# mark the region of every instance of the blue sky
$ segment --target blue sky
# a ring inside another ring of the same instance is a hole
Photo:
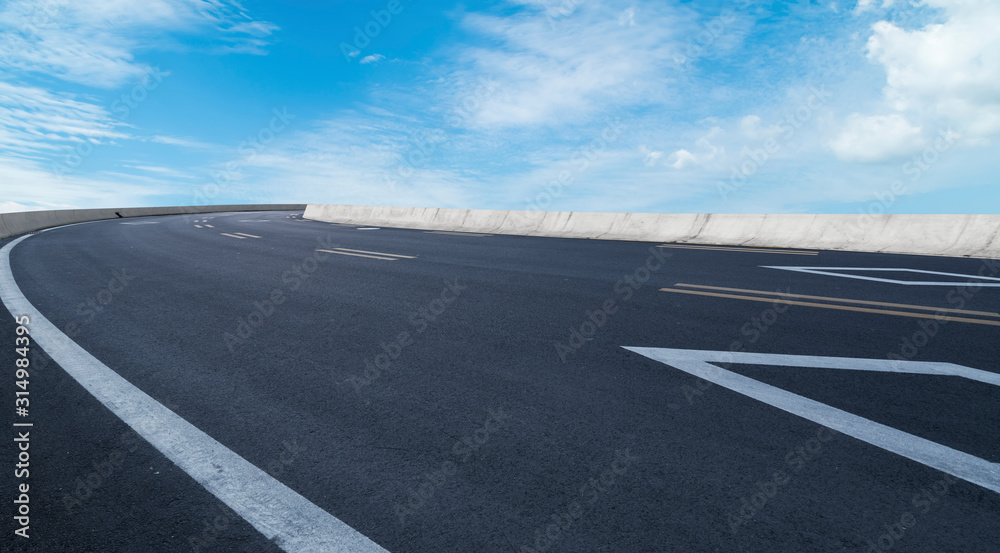
[[[994,0],[676,1],[521,0],[504,2],[405,0],[350,1],[106,0],[0,0],[0,210],[281,202],[578,211],[796,213],[996,213],[1000,198],[1000,33],[1000,3]]]

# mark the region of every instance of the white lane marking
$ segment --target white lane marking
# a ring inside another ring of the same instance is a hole
[[[360,227],[355,230],[380,230],[380,228],[376,227]]]
[[[399,258],[413,259],[417,257],[411,256],[399,254],[380,252],[362,250],[339,247],[335,248],[335,249],[343,251],[353,252],[376,255],[387,256]]]
[[[200,484],[286,552],[293,553],[351,552],[388,553],[383,548],[227,448],[137,388],[71,340],[49,321],[23,296],[12,275],[10,263],[10,250],[28,236],[24,236],[6,245],[0,252],[0,299],[14,316],[29,315],[32,339],[57,363],[99,401]]]
[[[761,354],[721,351],[707,351],[660,348],[624,347],[629,350],[765,403],[864,441],[876,446],[991,490],[1000,494],[1000,465],[873,421],[721,368],[711,363],[727,363],[825,368],[958,376],[1000,386],[997,374],[948,363],[942,363]]]
[[[262,237],[260,236],[254,235],[246,233],[240,232],[235,233],[235,234],[250,238],[256,238],[258,239]]]
[[[240,220],[236,222],[244,223],[248,223],[265,222],[269,222],[269,220]]]
[[[123,222],[119,224],[132,225],[142,225],[155,224],[159,224],[159,222],[157,221],[148,221],[144,222]]]
[[[210,228],[215,228],[214,225],[211,225],[206,223],[204,226]]]
[[[764,268],[778,269],[813,274],[831,276],[905,285],[944,286],[969,286],[1000,287],[1000,278],[988,277],[977,275],[960,274],[903,268],[868,268],[846,267],[772,266],[760,266]],[[890,272],[908,272],[933,275],[958,277],[973,280],[973,282],[965,281],[912,281],[881,278],[841,273],[836,271],[867,271]],[[983,281],[993,281],[994,283],[981,282]]]
[[[368,255],[343,251],[339,251],[324,249],[318,249],[315,251],[351,256],[367,258],[383,260],[388,260],[393,261],[398,259],[394,257],[377,256],[373,255]]]
[[[221,235],[235,238],[242,239],[247,239],[247,237],[233,234],[225,233],[220,233]]]
[[[202,225],[196,224],[195,223],[194,227],[199,228],[203,228]]]

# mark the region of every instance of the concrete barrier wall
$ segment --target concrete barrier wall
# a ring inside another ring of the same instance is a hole
[[[0,213],[0,238],[22,234],[56,226],[107,219],[116,219],[120,216],[124,218],[162,215],[193,214],[234,211],[285,211],[304,210],[306,206],[302,204],[264,204],[260,205],[175,206],[167,207],[104,209],[61,210]]]
[[[601,213],[477,210],[309,204],[303,216],[308,219],[348,224],[436,230],[596,239],[857,251],[1000,258],[1000,215],[907,215],[701,214]]]

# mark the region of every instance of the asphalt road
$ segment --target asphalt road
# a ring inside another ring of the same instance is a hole
[[[626,349],[636,347],[943,362],[1000,374],[1000,287],[968,286],[970,278],[901,271],[840,271],[883,281],[767,268],[777,266],[907,269],[1000,278],[1000,263],[972,259],[836,252],[786,252],[723,248],[661,247],[657,244],[361,228],[302,220],[300,213],[268,212],[146,218],[88,223],[39,232],[14,246],[9,258],[16,284],[35,308],[94,358],[222,445],[390,552],[672,552],[995,551],[1000,540],[1000,494]],[[0,317],[1,421],[10,429],[1,455],[5,551],[84,552],[281,551],[286,543],[270,540],[139,435],[33,344],[30,350],[30,416],[15,416],[16,325],[12,316]],[[734,364],[722,368],[992,463],[1000,462],[1000,402],[996,387],[956,376]],[[30,481],[30,539],[16,536],[17,485]],[[16,478],[17,435],[30,420],[30,478]]]

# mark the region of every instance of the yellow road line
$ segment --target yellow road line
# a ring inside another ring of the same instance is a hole
[[[840,310],[900,316],[915,318],[931,319],[942,321],[962,322],[995,326],[1000,326],[1000,321],[994,321],[959,317],[939,316],[928,314],[875,309],[808,302],[789,300],[727,294],[667,288],[663,288],[659,291],[725,298],[774,303],[779,302],[784,304]]]
[[[221,235],[235,238],[242,239],[246,239],[247,237],[235,235],[233,234],[224,233],[220,233]]]
[[[922,310],[940,312],[945,312],[992,317],[1000,317],[1000,313],[935,307],[862,300],[838,298],[779,292],[774,292],[744,289],[678,283],[674,286],[733,292],[739,292],[757,294],[820,300],[845,303],[850,303]]]
[[[258,236],[246,233],[238,232],[234,234],[236,234],[241,235],[246,237],[255,238],[261,238],[261,236]]]
[[[394,257],[387,257],[371,255],[367,255],[342,251],[338,251],[323,249],[318,249],[315,251],[319,251],[336,254],[369,258],[383,260],[398,260]]]
[[[367,254],[379,255],[384,256],[391,256],[397,258],[401,258],[414,259],[414,256],[408,256],[399,254],[395,254],[382,252],[377,252],[361,250],[344,248],[335,248],[343,251],[357,252]]]
[[[656,247],[687,249],[723,251],[750,252],[751,253],[771,253],[797,255],[808,255],[813,256],[818,255],[818,251],[792,250],[770,249],[762,248],[740,247],[713,246],[703,245],[673,244],[663,244]]]

